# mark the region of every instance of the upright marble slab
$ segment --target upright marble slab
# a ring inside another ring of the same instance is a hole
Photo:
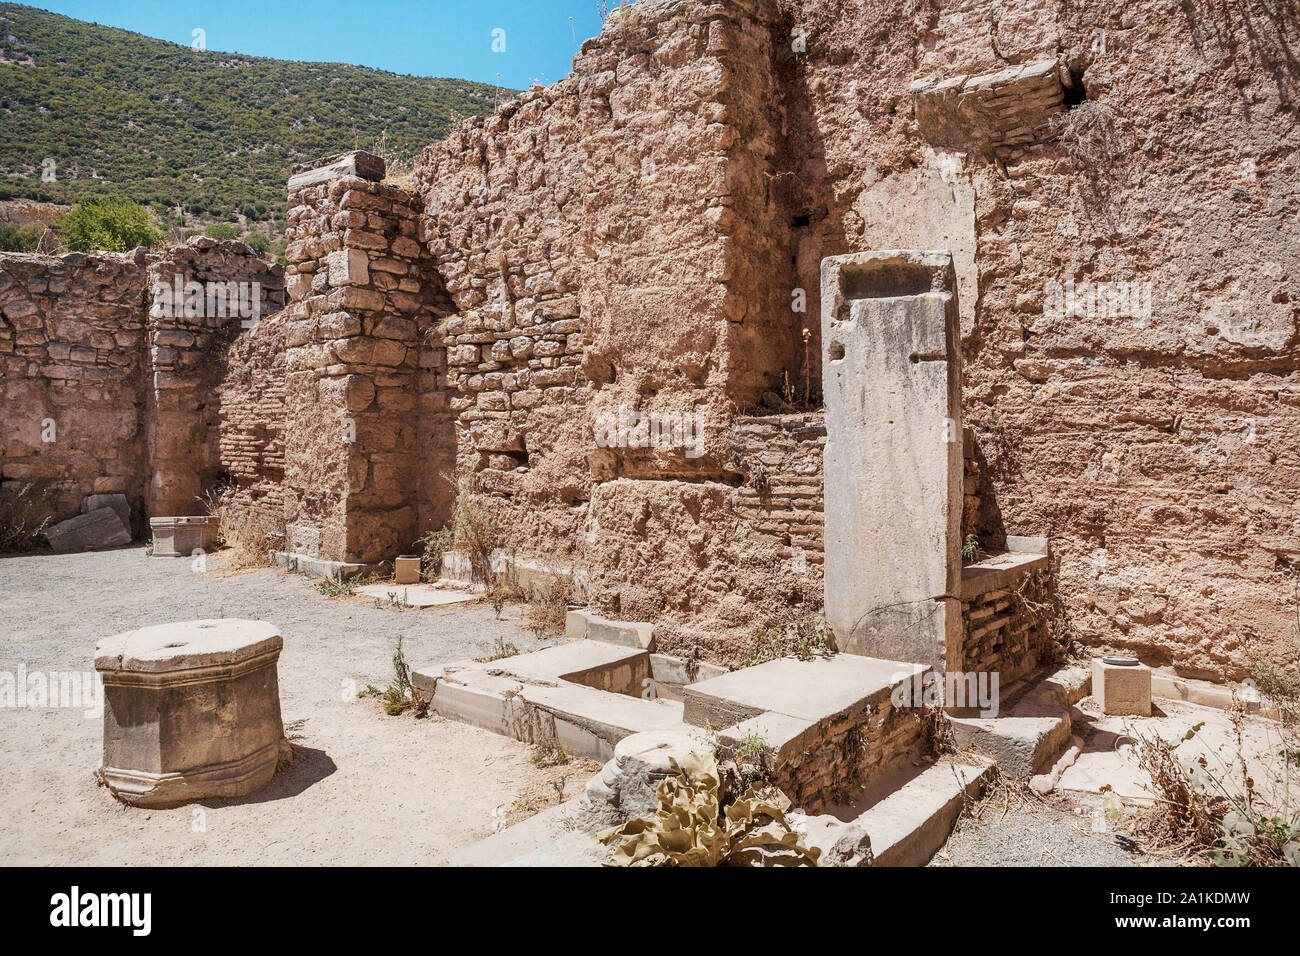
[[[821,273],[823,372],[827,428],[824,464],[825,500],[825,614],[842,652],[950,668],[961,661],[960,528],[963,489],[960,338],[956,278],[948,251],[878,251],[826,258]]]

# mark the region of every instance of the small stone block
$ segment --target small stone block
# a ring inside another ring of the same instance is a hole
[[[187,516],[150,518],[153,546],[151,552],[151,557],[191,557],[196,550],[207,551],[215,549],[219,531],[219,519],[214,516]]]
[[[386,163],[382,158],[364,151],[355,151],[348,153],[329,157],[298,165],[293,168],[288,185],[289,192],[306,186],[346,176],[354,176],[372,181],[382,181],[386,171]]]
[[[401,585],[419,584],[420,580],[420,558],[412,556],[402,556],[395,559],[395,583]]]
[[[1151,669],[1143,665],[1126,666],[1109,664],[1102,660],[1094,660],[1092,667],[1092,692],[1105,714],[1112,715],[1151,716],[1152,676]]]
[[[131,544],[131,534],[113,507],[102,507],[74,517],[45,529],[43,534],[53,550],[58,553],[69,553],[121,546]]]

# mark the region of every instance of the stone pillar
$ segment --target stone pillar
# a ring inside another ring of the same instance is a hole
[[[367,153],[351,153],[297,169],[289,184],[288,285],[291,301],[286,334],[286,515],[289,552],[332,562],[371,564],[408,551],[418,534],[415,477],[420,439],[416,410],[422,334],[433,317],[430,283],[424,281],[425,253],[418,239],[416,200],[403,189],[382,183],[384,161]]]
[[[826,258],[822,265],[821,284],[824,385],[828,436],[824,456],[825,506],[825,613],[841,650],[856,654],[956,669],[961,660],[960,529],[962,506],[961,384],[958,306],[954,267],[949,252],[885,251]]]

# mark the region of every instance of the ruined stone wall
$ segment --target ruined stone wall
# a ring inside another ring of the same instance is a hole
[[[1210,3],[1029,2],[1011,9],[990,0],[798,0],[784,5],[786,41],[772,46],[779,98],[770,115],[784,117],[786,141],[775,170],[791,212],[796,283],[817,315],[817,272],[824,256],[869,248],[948,248],[954,252],[961,301],[966,420],[975,434],[980,482],[991,490],[973,527],[992,543],[1007,534],[1050,535],[1060,558],[1059,586],[1074,638],[1085,646],[1123,647],[1189,676],[1240,677],[1252,651],[1287,661],[1300,539],[1296,330],[1300,252],[1300,135],[1296,120],[1300,15],[1294,5],[1261,0],[1228,7]],[[1100,307],[1083,295],[1065,302],[1059,290],[1088,282],[1132,283],[1104,290]]]
[[[0,451],[0,480],[6,483],[49,482],[54,490],[50,518],[55,521],[78,513],[84,496],[101,493],[125,493],[131,508],[134,534],[144,535],[148,516],[202,514],[198,496],[217,482],[225,468],[218,445],[219,384],[229,343],[243,330],[237,304],[211,311],[206,295],[196,302],[184,295],[189,283],[247,283],[247,292],[258,296],[262,316],[280,309],[284,296],[280,269],[257,259],[246,245],[198,237],[185,245],[151,253],[42,256],[10,254],[0,258],[0,354],[3,358],[3,447]],[[174,293],[178,276],[183,297],[157,294],[161,285]]]
[[[444,326],[450,407],[458,415],[460,466],[473,472],[519,554],[590,570],[593,603],[603,612],[659,621],[668,647],[696,644],[716,657],[737,653],[736,629],[750,635],[776,601],[749,605],[740,592],[772,587],[737,566],[740,476],[733,466],[731,416],[800,375],[801,347],[790,303],[788,249],[770,221],[788,219],[770,182],[780,143],[771,61],[776,4],[768,2],[641,4],[612,19],[602,35],[584,44],[572,76],[550,87],[530,91],[486,120],[471,120],[424,154],[416,174],[426,213],[425,235],[457,312]],[[619,425],[637,417],[689,428],[690,440],[629,441]]]
[[[205,514],[202,495],[219,482],[228,468],[221,451],[221,381],[226,365],[226,351],[239,336],[282,308],[285,300],[283,267],[262,262],[244,243],[197,237],[150,260],[147,271],[150,300],[148,338],[151,379],[146,390],[147,458],[152,470],[149,486],[150,516]],[[202,293],[202,303],[193,297]]]
[[[1227,6],[1195,0],[1174,6],[1158,3],[1029,4],[1009,14],[993,4],[970,3],[943,11],[919,54],[918,73],[982,75],[1060,53],[1061,76],[1087,104],[1069,109],[1015,160],[968,160],[966,177],[973,183],[979,300],[966,340],[966,415],[979,440],[1006,532],[1050,535],[1061,563],[1058,584],[1075,638],[1087,645],[1123,647],[1190,677],[1241,677],[1252,652],[1288,661],[1300,524],[1297,320],[1300,316],[1300,129],[1296,122],[1300,77],[1294,53],[1300,43],[1300,11],[1292,4],[1253,2]],[[1112,283],[1099,304],[1084,294],[1086,283]],[[1056,290],[1078,283],[1074,302]]]
[[[768,544],[776,548],[776,557],[806,571],[816,581],[820,582],[823,559],[823,508],[822,455],[826,440],[825,418],[820,412],[771,416],[740,416],[734,421],[732,442],[737,468],[745,477],[744,485],[736,490],[736,510],[747,542]]]
[[[781,458],[777,476],[810,477],[792,464],[814,454],[795,430],[741,414],[820,395],[819,270],[824,257],[874,248],[951,249],[959,293],[969,450],[965,533],[996,549],[1007,535],[1049,535],[1061,561],[1057,582],[1074,638],[1087,646],[1123,646],[1189,676],[1238,676],[1252,647],[1284,660],[1300,535],[1296,347],[1300,133],[1295,125],[1299,28],[1294,7],[1267,0],[1235,4],[1036,0],[1008,9],[992,0],[641,0],[583,46],[571,76],[464,125],[421,157],[414,196],[366,183],[308,187],[292,196],[294,314],[287,330],[286,510],[316,529],[323,551],[388,558],[444,519],[451,495],[441,477],[454,459],[471,474],[518,554],[584,570],[599,612],[656,622],[665,647],[734,660],[775,608],[816,604],[820,590],[813,497],[762,500],[745,459]],[[697,441],[642,442],[619,422],[687,420]],[[1137,297],[1107,295],[1064,301],[1059,291],[1088,282],[1131,282]],[[351,415],[365,437],[342,449],[336,433]],[[396,246],[415,237],[428,255]]]
[[[122,493],[128,495],[138,532],[141,528],[148,471],[145,458],[146,287],[143,250],[129,255],[70,255],[58,257],[12,254],[0,255],[0,430],[0,483],[51,483],[55,519],[78,513],[84,496],[97,493]]]
[[[996,673],[1003,687],[1055,656],[1061,650],[1053,645],[1054,594],[1048,569],[1039,569],[987,587],[964,585],[962,596],[964,673]]]

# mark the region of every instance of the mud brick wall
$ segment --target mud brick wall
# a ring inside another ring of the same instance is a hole
[[[147,269],[150,298],[148,341],[152,378],[147,392],[148,458],[153,468],[149,486],[150,516],[206,514],[202,495],[219,482],[225,469],[220,448],[221,382],[229,346],[246,330],[283,308],[285,300],[284,268],[261,261],[244,243],[197,237],[152,259]],[[174,290],[196,282],[203,290],[202,308],[188,309]]]
[[[141,527],[148,470],[145,453],[146,286],[143,249],[131,254],[69,255],[59,257],[7,254],[0,257],[0,483],[51,482],[54,492],[55,519],[78,513],[83,496],[95,493],[125,493],[132,506],[137,532]],[[54,432],[47,431],[46,420],[53,420]]]
[[[230,504],[239,513],[255,518],[261,526],[283,533],[284,512],[285,435],[286,427],[284,335],[285,313],[266,319],[235,340],[226,356],[226,370],[220,386],[219,456],[225,478],[232,482]]]
[[[438,382],[443,351],[422,344],[445,311],[441,286],[419,241],[416,203],[407,191],[360,176],[346,175],[290,191],[287,285],[292,299],[285,316],[287,436],[285,454],[285,512],[291,550],[306,550],[330,560],[377,562],[408,551],[418,536],[422,497],[434,523],[445,516],[449,491],[428,484],[440,480],[440,472],[426,467],[433,441],[446,442],[448,429],[420,420],[417,387],[421,380]]]
[[[812,579],[820,583],[823,560],[823,505],[822,456],[826,438],[824,414],[816,413],[765,416],[738,416],[731,429],[736,469],[744,475],[744,483],[736,492],[736,510],[746,541],[774,546],[778,558],[795,566],[798,562]]]
[[[998,672],[1002,687],[1032,670],[1055,652],[1052,635],[1053,600],[1048,572],[1039,570],[1022,576],[1008,585],[974,593],[963,592],[964,650],[964,671],[968,673]]]

